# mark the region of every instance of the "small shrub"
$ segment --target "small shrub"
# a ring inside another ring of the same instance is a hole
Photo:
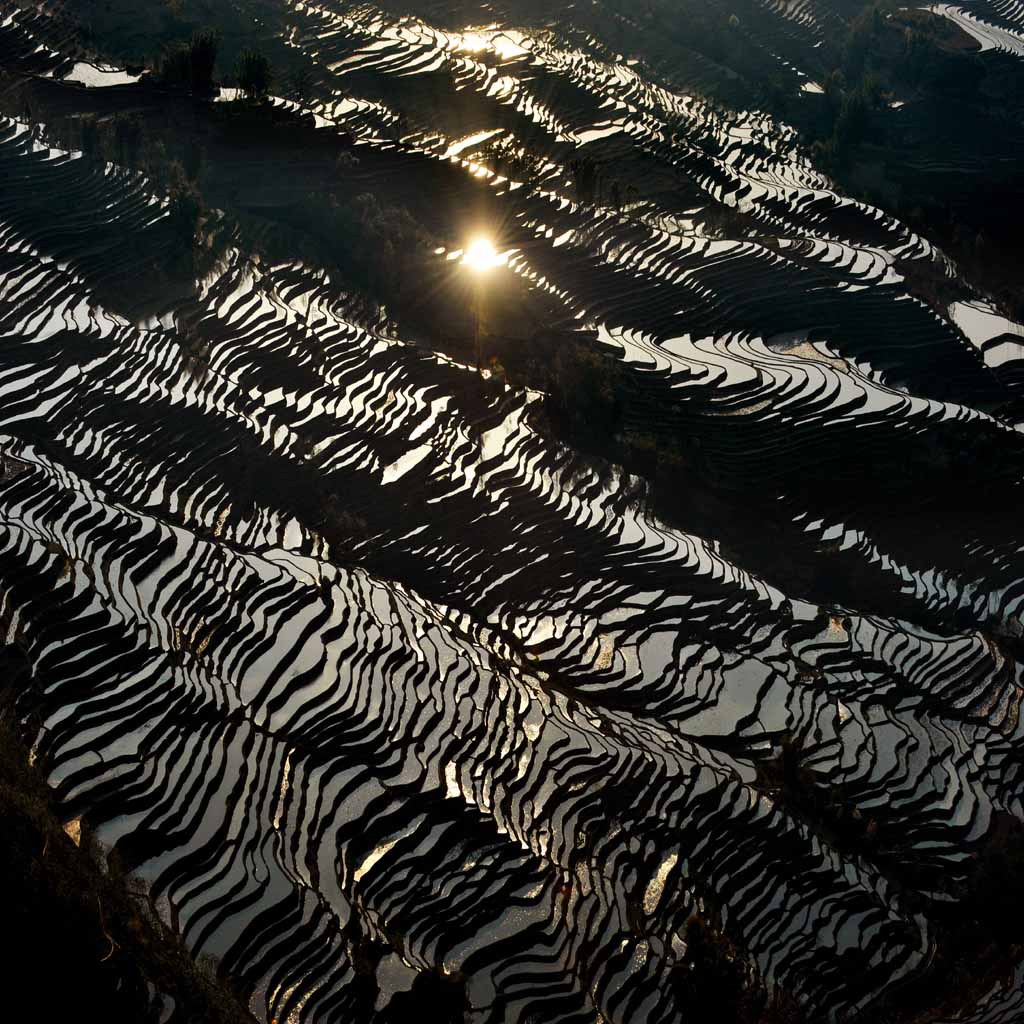
[[[314,80],[312,72],[308,66],[302,65],[289,76],[288,83],[292,96],[300,106],[305,106],[313,96]]]

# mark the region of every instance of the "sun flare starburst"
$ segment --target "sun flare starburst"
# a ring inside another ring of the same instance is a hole
[[[481,237],[471,242],[464,254],[462,262],[476,273],[484,273],[498,267],[505,265],[507,258],[504,254],[499,253],[489,239]]]

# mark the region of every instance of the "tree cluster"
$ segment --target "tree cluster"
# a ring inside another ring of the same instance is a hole
[[[191,41],[166,48],[159,61],[156,74],[157,81],[166,87],[185,89],[198,96],[210,96],[216,91],[214,76],[220,44],[220,34],[214,29],[205,29],[193,35]]]

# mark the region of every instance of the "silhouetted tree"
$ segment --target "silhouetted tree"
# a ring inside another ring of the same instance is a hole
[[[599,194],[600,186],[600,174],[598,166],[591,156],[587,155],[570,161],[569,167],[578,198],[584,203],[593,203]]]
[[[99,129],[95,115],[89,115],[81,118],[81,146],[82,152],[88,155],[98,155],[101,149],[101,142]]]
[[[785,78],[777,72],[768,77],[763,88],[766,106],[770,112],[778,116],[784,116],[789,106],[790,92]]]
[[[823,89],[826,105],[833,119],[838,116],[842,104],[844,81],[843,72],[835,70],[825,78]]]
[[[120,114],[115,118],[114,125],[113,140],[116,151],[118,162],[132,166],[136,166],[139,159],[143,131],[141,119],[136,114]]]
[[[161,56],[156,74],[157,80],[166,87],[184,89],[189,87],[191,76],[191,63],[187,48],[180,44],[165,50]]]
[[[212,93],[214,86],[214,71],[220,43],[219,33],[212,29],[204,29],[194,35],[189,43],[176,45],[165,50],[161,57],[156,74],[157,80],[166,87],[188,89],[195,95],[206,96]]]
[[[300,105],[306,105],[311,97],[313,89],[313,75],[309,67],[304,64],[293,71],[288,80],[289,87],[294,98]]]
[[[181,163],[173,160],[168,166],[168,220],[176,245],[170,256],[169,268],[186,272],[194,267],[198,248],[198,233],[204,210],[202,198],[194,183],[189,180]]]
[[[236,67],[236,79],[239,87],[245,94],[248,99],[257,101],[263,99],[268,95],[273,79],[273,74],[269,60],[265,55],[258,51],[252,49],[243,51],[239,57]]]
[[[220,44],[220,36],[216,30],[206,29],[193,36],[188,48],[190,83],[191,92],[197,95],[208,95],[213,91],[214,71]]]

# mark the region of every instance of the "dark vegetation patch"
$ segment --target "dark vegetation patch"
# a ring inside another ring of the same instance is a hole
[[[352,1014],[354,1021],[372,1016],[385,1024],[408,1024],[423,1018],[425,1007],[430,1020],[440,1024],[463,1024],[470,1009],[465,976],[459,971],[447,972],[437,967],[418,971],[409,988],[393,994],[382,1011],[376,1011],[380,989],[378,972],[384,958],[403,948],[404,944],[400,935],[388,935],[385,940],[366,934],[358,914],[353,914],[344,932],[346,949],[356,977],[349,991],[356,1008]]]
[[[382,304],[391,304],[421,270],[433,239],[399,204],[383,202],[358,180],[351,142],[314,131],[311,119],[263,102],[271,71],[258,53],[244,55],[242,78],[251,99],[232,103],[206,103],[186,95],[167,95],[142,84],[120,97],[100,96],[46,82],[29,82],[2,95],[6,112],[40,118],[52,143],[144,173],[157,191],[169,196],[171,217],[154,229],[168,244],[147,236],[125,279],[104,275],[104,297],[113,307],[130,311],[180,293],[215,263],[231,239],[254,253],[281,260],[306,259],[338,271],[353,289],[378,296]],[[38,197],[52,215],[60,214],[60,197]],[[182,91],[191,91],[187,78],[181,79]],[[125,238],[125,247],[139,243]]]
[[[234,84],[233,75],[244,52],[253,51],[264,54],[283,85],[300,69],[309,70],[308,59],[299,48],[287,46],[283,40],[284,24],[281,5],[265,0],[247,0],[240,4],[226,4],[217,0],[154,0],[142,4],[134,0],[67,0],[65,10],[76,25],[77,34],[84,48],[103,58],[136,68],[147,68],[158,74],[168,56],[183,52],[190,58],[194,42],[214,29],[217,41],[217,56],[209,76],[217,84]]]
[[[724,1024],[812,1024],[798,1002],[783,991],[767,992],[756,980],[744,956],[720,928],[709,920],[709,915],[694,914],[687,923],[684,935],[687,950],[671,976],[678,1004],[688,1021],[720,1021]]]
[[[165,87],[187,89],[195,96],[212,96],[218,89],[214,76],[220,44],[220,34],[211,29],[205,29],[194,34],[188,42],[181,42],[165,47],[153,75],[157,82]]]
[[[907,10],[895,0],[873,0],[848,22],[846,34],[830,41],[824,52],[824,95],[777,112],[795,120],[818,162],[847,191],[890,212],[953,255],[967,280],[992,297],[1011,318],[1024,317],[1024,249],[1024,205],[1020,201],[1020,172],[1024,151],[1019,143],[1024,107],[1024,66],[1009,54],[976,52],[977,44],[948,19],[925,11]]]
[[[174,1020],[196,1024],[240,1024],[254,1020],[225,981],[219,981],[211,964],[196,964],[178,937],[162,923],[140,886],[120,871],[115,857],[104,872],[87,824],[80,823],[80,843],[77,847],[63,825],[40,763],[31,766],[14,711],[14,696],[28,684],[26,663],[13,647],[2,647],[0,651],[0,893],[9,940],[4,953],[5,1002],[13,1017],[45,1021],[99,1019],[115,1024],[143,1024],[160,1020],[163,1012],[174,1008]]]

